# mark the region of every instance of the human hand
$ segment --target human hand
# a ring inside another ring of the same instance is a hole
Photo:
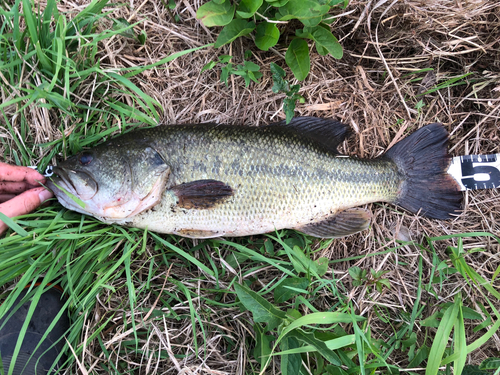
[[[53,197],[53,193],[38,184],[45,183],[45,177],[33,169],[26,167],[14,166],[0,162],[0,212],[9,217],[13,217],[27,214],[35,209],[48,199]],[[6,224],[0,220],[0,235],[8,228]]]

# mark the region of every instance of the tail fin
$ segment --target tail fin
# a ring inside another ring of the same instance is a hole
[[[458,214],[461,207],[462,194],[455,180],[446,172],[451,160],[447,152],[448,134],[442,124],[433,123],[418,130],[399,142],[386,152],[385,156],[395,162],[400,172],[406,177],[397,200],[395,203],[414,213],[419,212],[428,217],[438,219],[449,219],[452,214]]]

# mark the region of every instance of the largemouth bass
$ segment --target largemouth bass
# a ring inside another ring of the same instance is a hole
[[[394,203],[412,212],[438,219],[447,219],[460,210],[462,195],[454,179],[446,173],[450,160],[447,151],[448,133],[441,124],[430,124],[418,130],[395,145],[381,157],[369,160],[340,156],[336,149],[348,134],[348,127],[338,121],[300,116],[287,125],[283,122],[257,127],[232,126],[211,124],[162,126],[134,131],[117,137],[90,150],[86,150],[60,163],[54,169],[55,177],[48,184],[64,207],[98,218],[102,221],[194,238],[208,238],[222,236],[242,236],[269,232],[284,228],[294,229],[316,237],[332,238],[345,236],[368,228],[371,218],[370,211],[354,207],[377,201]],[[71,195],[75,196],[84,203],[82,208]]]

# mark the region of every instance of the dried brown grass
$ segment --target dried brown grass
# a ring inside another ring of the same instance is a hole
[[[311,75],[302,83],[301,93],[307,102],[297,107],[298,114],[336,118],[352,126],[356,135],[343,146],[345,153],[366,157],[379,156],[392,142],[424,124],[437,121],[444,122],[451,134],[452,155],[475,153],[499,153],[500,83],[500,4],[484,0],[459,1],[451,0],[374,2],[352,0],[345,12],[333,25],[334,34],[340,37],[346,56],[339,61],[312,53]],[[251,41],[239,40],[219,51],[211,48],[179,58],[165,67],[145,72],[137,78],[137,84],[162,104],[164,123],[192,123],[208,121],[257,125],[284,118],[281,106],[283,95],[271,93],[270,61],[283,66],[284,49],[279,47],[272,52],[253,51],[253,58],[264,68],[261,83],[245,87],[241,78],[231,77],[229,88],[220,82],[217,70],[199,73],[204,65],[222,53],[234,55],[234,62],[241,62],[245,50],[251,48]],[[116,358],[116,362],[142,363],[143,373],[232,374],[248,372],[248,356],[245,340],[252,335],[250,314],[233,309],[215,309],[199,299],[195,302],[197,310],[210,316],[205,322],[209,336],[206,344],[210,349],[206,359],[192,355],[179,360],[173,356],[193,347],[194,337],[190,320],[155,320],[139,329],[140,345],[144,350],[143,358]],[[478,231],[500,234],[500,200],[498,191],[466,192],[464,213],[456,219],[446,222],[430,220],[407,213],[396,212],[388,205],[373,205],[375,220],[371,231],[336,241],[319,255],[335,259],[376,252],[397,244],[394,240]],[[122,37],[103,44],[102,64],[110,68],[149,64],[171,53],[213,42],[217,31],[203,27],[193,16],[201,2],[180,1],[175,11],[183,21],[174,24],[160,1],[133,3],[114,12],[132,22],[144,20],[140,27],[149,36],[145,46],[139,46]],[[397,253],[365,258],[355,262],[338,263],[331,273],[349,286],[348,268],[352,266],[387,270],[393,289],[371,293],[361,287],[349,289],[348,295],[358,308],[358,313],[367,317],[373,333],[379,337],[392,334],[392,328],[376,317],[374,306],[384,306],[397,326],[401,311],[409,312],[416,301],[416,273],[419,251],[411,246],[403,246]],[[94,317],[89,317],[88,330],[92,332],[106,314],[116,314],[111,327],[102,334],[108,349],[118,352],[121,341],[133,338],[132,333],[120,330],[122,320],[129,319],[130,311],[122,310],[128,293],[122,289],[121,293],[102,295]],[[412,82],[413,77],[425,78],[427,73],[414,73],[432,67],[436,73],[427,77],[431,84],[473,71],[477,83],[444,89],[422,98],[426,105],[419,113],[416,109],[417,94],[423,92],[420,82]],[[484,247],[486,252],[469,255],[466,261],[488,280],[499,265],[498,246],[486,239],[467,239],[464,248]],[[483,298],[459,277],[452,278],[438,292],[441,302],[451,302],[459,289],[473,306]],[[500,351],[500,338],[496,336],[469,358],[476,364]],[[95,365],[103,356],[95,340],[85,349],[86,363]],[[185,269],[174,266],[170,273],[183,283],[198,279],[196,273],[187,274]],[[263,286],[276,275],[275,270],[263,269],[255,272]],[[171,360],[152,362],[150,353],[165,347]],[[155,286],[157,294],[175,290],[174,284],[164,286],[163,272]],[[156,297],[141,301],[145,312],[133,311],[138,321],[155,303]],[[424,280],[429,281],[431,256],[424,253]],[[230,351],[219,338],[224,333],[236,342]],[[394,364],[404,366],[407,355],[395,353]],[[334,301],[326,295],[322,305],[316,307],[326,310]],[[174,308],[178,314],[190,315],[184,304]],[[479,336],[468,329],[468,343]],[[430,301],[426,308],[430,316],[436,309]],[[199,289],[210,288],[214,285],[200,285]],[[426,304],[429,296],[423,296],[422,303]]]
[[[341,38],[346,57],[339,61],[312,53],[311,75],[302,83],[301,93],[307,102],[297,107],[298,114],[336,118],[352,126],[357,135],[343,147],[346,153],[363,157],[374,157],[384,152],[398,134],[398,139],[424,124],[437,121],[444,122],[451,134],[451,154],[499,153],[500,83],[500,5],[490,1],[453,1],[449,0],[376,2],[352,0],[345,13],[352,12],[338,19],[333,26],[334,33]],[[283,63],[283,48],[268,53],[252,50],[255,61],[262,65],[264,76],[260,83],[246,88],[240,78],[231,78],[229,88],[220,82],[217,71],[198,73],[204,65],[221,53],[232,54],[235,62],[240,62],[245,50],[251,48],[251,41],[239,40],[219,51],[208,49],[177,59],[166,68],[145,72],[139,79],[140,87],[163,103],[165,123],[214,121],[219,123],[260,124],[284,118],[281,106],[283,95],[272,94],[269,62]],[[440,222],[401,212],[395,213],[391,207],[374,205],[375,222],[371,231],[333,242],[321,255],[334,259],[376,252],[396,244],[395,239],[421,239],[423,235],[431,236],[478,231],[500,234],[500,199],[496,190],[465,193],[465,211],[458,219]],[[148,2],[135,15],[124,7],[125,17],[132,21],[147,18],[143,26],[149,38],[145,47],[132,45],[126,40],[116,38],[103,52],[103,61],[111,67],[150,63],[170,53],[212,42],[216,37],[216,30],[207,30],[194,19],[194,10],[201,4],[182,1],[175,10],[182,18],[181,24],[172,23],[160,2]],[[331,274],[349,284],[347,269],[353,265],[387,271],[393,289],[368,294],[367,288],[353,288],[347,292],[361,315],[368,317],[373,332],[380,337],[393,334],[392,328],[377,318],[373,306],[385,306],[397,325],[401,310],[409,313],[416,300],[416,273],[419,251],[411,246],[404,246],[396,253],[337,264]],[[154,373],[223,374],[243,373],[248,361],[244,341],[253,334],[249,329],[250,315],[233,310],[215,310],[198,300],[200,312],[209,310],[214,323],[238,342],[232,352],[216,345],[221,342],[213,333],[207,345],[214,349],[206,359],[190,357],[165,365],[156,363]],[[193,343],[189,322],[175,323],[163,320],[162,324],[155,323],[154,330],[143,343],[153,352],[161,342],[168,348],[185,348]],[[498,246],[484,239],[468,239],[465,248],[484,247],[486,252],[469,255],[466,261],[488,280],[499,265]],[[478,83],[448,88],[424,97],[425,107],[419,112],[415,109],[425,82],[412,82],[411,78],[427,78],[429,85],[473,71]],[[438,293],[442,302],[451,301],[459,289],[473,306],[483,298],[472,287],[455,276]],[[473,364],[493,355],[500,349],[500,338],[494,335],[494,339],[470,357]],[[262,269],[257,275],[263,286],[277,274]],[[431,258],[426,255],[424,280],[429,281]],[[395,365],[405,366],[406,355],[402,353],[394,357]],[[329,309],[332,299],[326,295],[320,309]],[[426,68],[434,68],[434,74],[419,73],[408,75]],[[468,343],[480,336],[468,329]],[[433,303],[428,302],[426,317],[434,312]],[[180,281],[186,276],[177,270],[173,272]],[[117,306],[110,301],[109,310],[114,311]],[[423,296],[422,303],[427,304],[428,296]]]
[[[298,105],[296,114],[336,118],[352,126],[356,135],[342,146],[345,153],[362,157],[375,157],[384,152],[391,143],[423,125],[435,121],[443,122],[451,133],[451,155],[500,153],[500,3],[486,0],[440,0],[372,1],[351,0],[348,7],[331,27],[341,41],[346,55],[340,60],[319,56],[311,49],[311,73],[302,84],[301,92],[307,103]],[[100,335],[115,364],[141,368],[140,374],[241,374],[249,371],[246,340],[253,335],[250,313],[233,308],[215,308],[199,298],[193,301],[207,329],[207,342],[198,329],[197,341],[209,349],[206,358],[198,358],[193,354],[181,359],[174,355],[193,351],[194,341],[188,305],[184,304],[172,308],[182,319],[147,319],[149,310],[161,310],[156,298],[176,292],[177,286],[164,281],[168,273],[183,283],[195,283],[201,270],[189,270],[175,263],[172,269],[159,272],[153,280],[151,291],[134,312],[127,309],[128,292],[120,285],[115,285],[117,292],[112,294],[108,288],[100,295],[92,316],[88,317],[82,340],[86,348],[79,359],[89,373],[104,373],[99,364],[106,358],[96,340],[85,341],[104,320],[112,316],[111,323]],[[165,66],[146,71],[134,79],[138,86],[162,104],[164,123],[195,123],[207,121],[258,125],[285,118],[281,108],[283,95],[271,93],[270,62],[283,66],[284,48],[278,47],[272,52],[256,51],[249,40],[239,40],[219,50],[208,48],[179,58]],[[372,205],[375,219],[370,231],[335,241],[318,255],[336,259],[377,252],[396,245],[396,239],[420,239],[424,236],[483,231],[500,234],[500,198],[497,190],[465,192],[465,210],[460,217],[447,222],[431,220],[404,212],[396,212],[390,205]],[[114,9],[113,16],[125,18],[131,22],[142,21],[135,29],[147,32],[147,42],[143,47],[126,38],[117,37],[102,43],[101,63],[104,69],[150,64],[172,53],[214,42],[218,30],[204,28],[194,17],[201,1],[180,0],[174,12],[182,21],[175,23],[161,1],[132,2]],[[368,317],[373,334],[379,337],[392,334],[391,327],[377,318],[373,306],[385,306],[397,326],[400,311],[410,311],[416,300],[416,272],[420,251],[411,246],[403,246],[396,252],[337,264],[330,274],[349,285],[348,268],[353,265],[387,271],[393,289],[370,293],[364,287],[353,287],[346,292],[361,314]],[[231,77],[229,88],[220,82],[218,70],[199,73],[202,67],[222,53],[233,55],[236,63],[241,62],[246,49],[253,49],[253,59],[262,66],[263,77],[260,83],[246,88],[242,79]],[[488,281],[500,264],[498,245],[483,238],[466,239],[465,249],[486,248],[485,252],[468,255],[466,261]],[[423,91],[420,82],[411,78],[425,78],[425,68],[433,68],[436,75],[427,77],[430,83],[472,72],[476,83],[447,88],[423,97],[426,105],[420,112],[416,110],[417,94]],[[441,302],[452,302],[455,293],[460,289],[472,306],[483,300],[476,290],[458,277],[451,277],[438,293]],[[51,115],[43,109],[32,108],[33,130],[41,142],[57,136]],[[125,320],[130,323],[131,313],[138,323],[138,345],[144,355],[121,357],[120,349],[124,341],[135,339],[132,331],[123,329]],[[482,359],[496,355],[500,349],[500,338],[496,335],[489,343],[471,355],[471,363],[478,364]],[[276,270],[265,268],[254,273],[262,285],[276,276]],[[199,281],[194,287],[209,298],[213,284]],[[62,0],[59,5],[61,11],[80,9],[85,5]],[[424,280],[430,279],[431,255],[424,254]],[[404,367],[407,355],[395,353],[394,364]],[[168,351],[168,360],[152,360],[159,349]],[[325,296],[323,303],[316,308],[326,310],[333,302],[331,296]],[[221,334],[234,340],[233,348],[227,348]],[[134,264],[132,269],[142,273],[144,264]],[[478,336],[469,329],[467,340],[471,341]],[[138,278],[136,289],[141,290],[144,275]],[[436,309],[430,302],[426,307],[430,315]],[[82,96],[90,95],[90,91],[82,90]],[[269,371],[278,374],[278,367]],[[229,276],[220,283],[230,282]],[[445,244],[438,251],[445,252]]]

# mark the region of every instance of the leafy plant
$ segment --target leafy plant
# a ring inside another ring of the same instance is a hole
[[[288,80],[284,79],[286,75],[285,71],[280,67],[274,63],[271,63],[270,69],[272,74],[273,84],[272,91],[275,93],[281,92],[286,94],[283,104],[283,109],[285,113],[286,117],[286,123],[290,122],[294,115],[294,112],[297,100],[301,103],[305,103],[305,99],[300,95],[298,93],[300,89],[300,85],[298,84],[290,86]]]
[[[133,29],[133,25],[129,23],[126,19],[122,18],[112,19],[113,23],[113,30],[117,31],[120,35],[134,40],[142,45],[144,45],[146,41],[147,36],[145,31],[143,30],[138,34],[135,33]]]
[[[365,284],[369,287],[374,285],[378,292],[382,292],[384,286],[390,289],[390,283],[388,279],[381,277],[390,271],[383,271],[385,270],[376,271],[370,268],[370,276],[368,276],[368,271],[360,268],[356,266],[349,268],[348,271],[353,280],[353,286],[360,286]]]
[[[282,25],[296,19],[301,22],[302,28],[297,30],[286,51],[285,60],[295,76],[298,80],[304,80],[310,72],[310,58],[307,40],[313,41],[318,53],[323,56],[329,54],[339,60],[343,55],[342,48],[336,37],[331,32],[329,24],[333,19],[329,14],[330,9],[340,4],[347,5],[347,0],[328,0],[324,1],[312,0],[243,0],[232,2],[228,0],[211,0],[197,9],[197,17],[206,27],[223,26],[214,46],[218,48],[233,41],[242,36],[251,35],[260,50],[267,51],[278,43],[283,29]]]
[[[254,327],[256,334],[256,344],[254,353],[261,366],[261,373],[264,373],[276,348],[279,346],[281,350],[281,369],[283,374],[299,374],[302,364],[301,353],[316,353],[323,359],[336,366],[349,363],[339,357],[335,350],[353,344],[353,335],[344,334],[339,336],[330,336],[322,337],[312,326],[327,324],[334,325],[341,323],[353,323],[365,320],[365,318],[346,313],[332,312],[317,312],[302,316],[298,310],[283,311],[249,288],[245,285],[235,283],[234,287],[239,300],[245,308],[252,312],[255,323]],[[277,338],[264,333],[276,330],[279,334]],[[265,328],[258,323],[266,324]]]
[[[212,69],[218,64],[222,64],[220,80],[228,86],[228,79],[231,74],[237,75],[242,77],[245,81],[245,86],[248,87],[251,81],[258,83],[258,80],[262,77],[262,73],[258,71],[261,69],[257,64],[246,60],[250,57],[251,53],[250,51],[246,51],[245,55],[245,59],[243,61],[243,65],[238,64],[235,68],[233,63],[230,62],[232,56],[228,55],[220,55],[218,61],[212,61],[207,64],[202,68],[201,72]]]
[[[479,366],[471,365],[466,365],[463,370],[462,375],[492,375],[499,372],[500,366],[500,358],[488,358],[482,362]]]

